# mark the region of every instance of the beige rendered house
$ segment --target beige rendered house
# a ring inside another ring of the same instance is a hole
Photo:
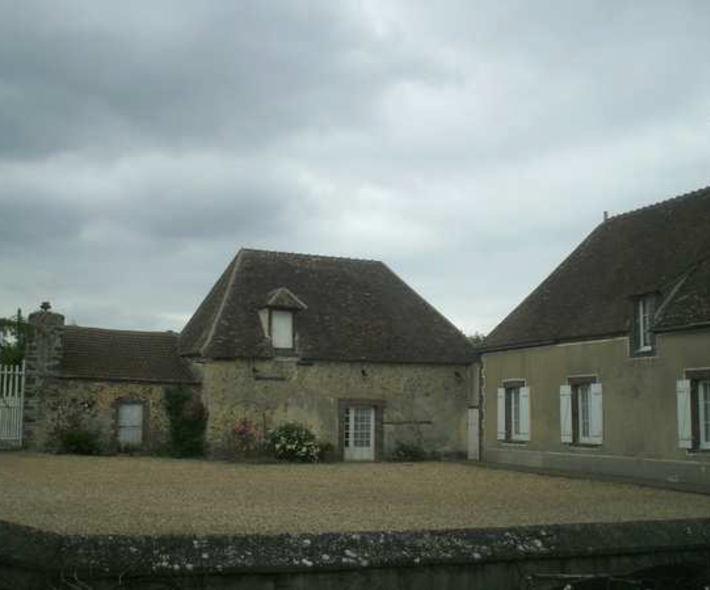
[[[484,460],[505,464],[582,471],[658,480],[710,483],[710,188],[701,190],[605,220],[488,336],[482,356],[483,432]]]

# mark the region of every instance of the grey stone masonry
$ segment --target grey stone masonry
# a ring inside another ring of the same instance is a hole
[[[42,407],[41,393],[48,379],[55,375],[59,369],[62,358],[63,332],[65,319],[63,315],[52,312],[49,305],[43,304],[42,310],[34,312],[29,315],[30,332],[25,353],[25,360],[26,376],[25,383],[24,432],[23,438],[25,445],[31,446],[35,435],[35,425],[41,417]]]

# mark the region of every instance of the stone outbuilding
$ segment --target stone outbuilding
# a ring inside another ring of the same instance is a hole
[[[32,375],[26,424],[32,446],[46,446],[59,425],[78,419],[90,421],[110,443],[129,442],[148,450],[158,449],[165,443],[167,423],[161,400],[165,387],[178,386],[194,388],[208,410],[207,442],[213,455],[231,455],[235,427],[245,419],[261,434],[282,423],[294,421],[307,424],[322,441],[330,442],[344,460],[378,460],[387,456],[399,442],[417,445],[443,455],[464,455],[468,445],[468,413],[475,394],[477,355],[466,337],[382,262],[331,257],[241,249],[181,332],[131,332],[64,326],[62,316],[45,310],[30,316],[37,329],[28,354],[28,366]]]

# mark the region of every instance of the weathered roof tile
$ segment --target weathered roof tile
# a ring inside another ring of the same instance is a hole
[[[294,315],[299,352],[302,357],[315,359],[457,364],[470,362],[477,356],[465,336],[381,262],[375,261],[242,249],[236,256],[182,332],[180,339],[180,353],[211,358],[271,357],[274,353],[261,327],[257,312],[275,289],[286,288],[308,306]]]

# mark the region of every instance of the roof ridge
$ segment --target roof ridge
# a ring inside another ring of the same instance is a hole
[[[234,283],[237,271],[242,259],[242,254],[243,250],[240,250],[233,259],[231,263],[233,267],[222,298],[219,306],[215,313],[212,323],[204,343],[199,349],[200,353],[204,356],[204,351],[206,351],[213,338],[217,325],[226,305],[226,302],[230,295],[232,287]]]
[[[402,286],[416,297],[417,297],[422,304],[437,316],[444,320],[445,323],[461,336],[464,341],[469,345],[471,344],[464,332],[442,313],[439,311],[415,289],[405,281],[385,263],[381,263],[384,267]]]
[[[669,198],[620,213],[614,215],[610,215],[607,221],[610,221],[624,218],[645,212],[649,210],[662,207],[683,200],[689,199],[695,197],[705,192],[710,196],[710,185],[685,193],[680,194]]]
[[[363,258],[315,254],[295,252],[282,251],[252,248],[241,248],[240,252],[261,254],[265,254],[285,256],[292,256],[304,258],[314,258],[328,260],[330,260],[376,263],[382,263],[382,260]]]
[[[73,325],[69,324],[64,326],[64,329],[68,329],[89,330],[105,332],[112,332],[126,334],[155,335],[173,335],[178,336],[179,332],[172,330],[155,331],[143,330],[136,330],[118,329],[89,326]]]

